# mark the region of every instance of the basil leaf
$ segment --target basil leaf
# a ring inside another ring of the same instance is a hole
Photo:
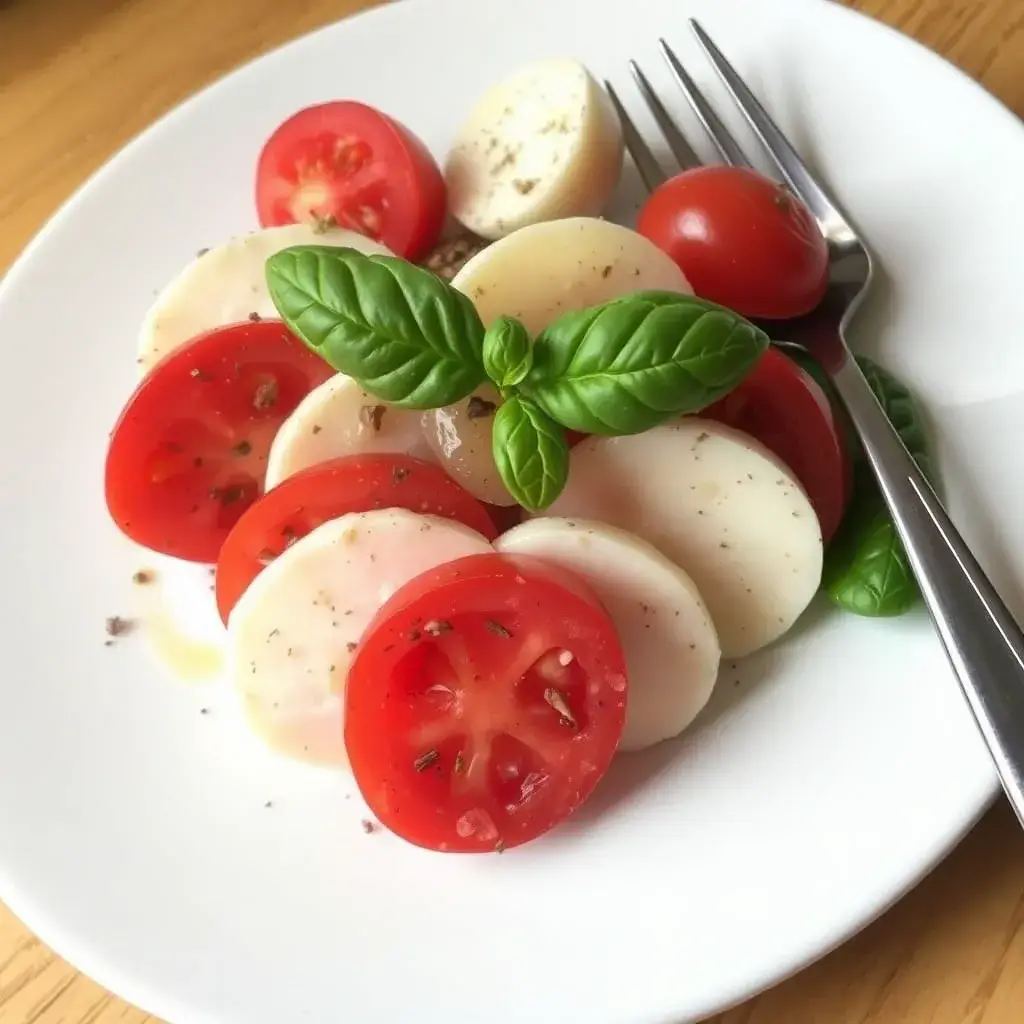
[[[867,357],[857,356],[856,361],[867,381],[890,421],[896,429],[904,444],[932,485],[936,485],[929,455],[927,438],[922,414],[913,395],[895,376]]]
[[[492,440],[494,460],[504,483],[511,495],[526,509],[536,511],[546,508],[558,497],[565,485],[568,475],[569,451],[564,429],[533,403],[519,396],[513,396],[499,408],[494,418]]]
[[[728,393],[745,377],[768,346],[768,335],[733,312],[694,297],[664,292],[643,292],[596,307],[563,315],[540,334],[533,346],[534,363],[520,389],[563,426],[579,432],[612,435],[639,433],[677,415],[698,411]]]
[[[862,616],[891,617],[902,615],[914,605],[920,594],[908,560],[892,519],[880,496],[871,494],[861,497],[849,511],[843,525],[830,548],[826,560],[823,584],[831,600],[846,610]]]
[[[884,617],[901,615],[911,608],[920,594],[904,549],[873,474],[859,451],[855,471],[854,496],[839,531],[826,553],[823,574],[823,585],[832,601],[846,610],[863,616]],[[928,448],[922,413],[910,391],[893,375],[868,358],[857,356],[857,362],[888,417],[924,474],[935,485],[935,472]]]
[[[500,317],[488,327],[483,339],[483,365],[488,377],[500,388],[510,388],[519,384],[530,370],[533,360],[532,342],[526,328],[518,321],[509,317]]]
[[[365,390],[387,402],[407,408],[433,408],[454,403],[468,396],[485,378],[481,355],[484,328],[470,300],[428,271],[394,257],[366,255],[345,247],[297,246],[280,251],[267,259],[266,272],[271,299],[287,326],[337,370],[354,378]]]

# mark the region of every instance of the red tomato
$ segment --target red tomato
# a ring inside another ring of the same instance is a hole
[[[231,528],[262,491],[265,466],[271,442],[281,423],[307,394],[335,372],[279,321],[268,320],[223,327],[199,336],[166,356],[144,379],[126,405],[111,436],[107,455],[105,484],[108,509],[119,528],[133,540],[153,550],[191,561],[214,562]]]
[[[803,486],[818,516],[824,542],[832,538],[842,518],[852,485],[851,464],[844,445],[836,429],[827,399],[816,396],[800,368],[772,347],[765,352],[746,379],[727,396],[702,411],[701,415],[732,426],[753,436],[786,463]]]
[[[627,685],[624,658],[614,627],[593,593],[578,578],[538,559],[487,554],[468,557],[433,568],[405,585],[385,604],[366,631],[348,674],[344,738],[357,784],[371,809],[385,826],[414,844],[440,851],[467,852],[499,851],[534,839],[573,812],[590,794],[608,766],[623,731]]]
[[[521,505],[515,504],[508,506],[500,506],[488,504],[485,505],[498,534],[504,533],[511,529],[522,521],[524,511]]]
[[[422,142],[401,124],[371,107],[352,101],[335,101],[300,110],[277,128],[259,154],[256,181],[256,197],[259,221],[265,227],[314,220],[332,222],[380,241],[398,255],[414,261],[436,245],[444,223],[447,203],[445,185],[439,168]]]
[[[282,481],[248,509],[226,539],[220,551],[216,579],[217,606],[225,624],[232,608],[252,581],[273,558],[324,522],[345,514],[392,507],[457,520],[493,541],[498,532],[483,505],[451,479],[437,466],[403,454],[371,454],[341,457],[307,469]]]
[[[820,302],[828,282],[828,252],[825,240],[808,208],[784,187],[746,168],[713,166],[690,169],[666,181],[653,192],[640,212],[637,230],[670,255],[684,272],[697,295],[753,318],[793,318],[809,312]]]

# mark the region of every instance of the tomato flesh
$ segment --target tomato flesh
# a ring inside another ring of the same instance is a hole
[[[818,517],[824,542],[829,541],[838,528],[847,504],[852,484],[851,462],[826,400],[819,399],[799,368],[776,349],[769,348],[748,376],[729,395],[703,410],[700,415],[724,423],[751,435],[786,463],[803,487]]]
[[[307,394],[335,372],[277,320],[232,325],[203,334],[168,355],[145,377],[126,405],[112,433],[106,460],[105,487],[108,510],[120,529],[134,541],[156,551],[187,560],[213,563],[231,528],[261,493],[267,457],[277,428]]]
[[[444,223],[447,202],[444,182],[439,168],[422,142],[400,123],[369,106],[353,101],[335,101],[302,109],[279,126],[262,149],[257,166],[256,197],[259,220],[264,227],[300,222],[332,223],[379,240],[398,255],[416,261],[436,245]]]
[[[749,318],[780,319],[804,315],[822,300],[828,281],[828,246],[808,208],[783,186],[745,167],[709,166],[688,170],[661,184],[646,201],[639,215],[637,230],[673,258],[699,296],[725,306]]]
[[[413,844],[445,852],[497,852],[534,839],[565,818],[588,797],[608,767],[624,726],[627,682],[623,654],[613,625],[591,590],[573,575],[537,559],[490,554],[472,556],[439,566],[409,582],[386,603],[365,632],[347,678],[345,740],[355,778],[369,806],[384,825]]]
[[[263,568],[291,544],[328,520],[347,514],[387,508],[404,508],[417,513],[455,519],[493,541],[498,531],[484,506],[445,474],[439,466],[406,455],[388,454],[344,456],[307,469],[282,481],[257,501],[241,517],[221,547],[216,578],[216,595],[219,612],[225,624],[235,603]]]

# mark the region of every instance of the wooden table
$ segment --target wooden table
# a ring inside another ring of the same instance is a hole
[[[0,273],[59,204],[118,147],[166,109],[231,68],[289,38],[372,4],[369,0],[0,0]],[[715,1019],[715,1024],[1019,1024],[1024,1015],[1024,837],[1001,801],[949,860],[892,911],[843,948],[772,991]],[[1024,9],[1020,0],[846,0],[849,4],[898,27],[949,57],[1020,113],[1024,113]],[[0,1024],[139,1024],[156,1020],[109,995],[44,947],[0,905]]]

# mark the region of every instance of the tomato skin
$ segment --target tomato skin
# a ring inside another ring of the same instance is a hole
[[[276,319],[226,326],[201,335],[162,359],[141,382],[123,410],[111,435],[105,467],[105,491],[109,513],[122,531],[134,541],[152,550],[190,561],[214,562],[231,528],[262,491],[265,467],[271,441],[281,423],[308,393],[335,372]]]
[[[302,221],[332,222],[378,240],[398,255],[415,262],[436,245],[445,222],[447,197],[443,176],[427,147],[402,124],[368,105],[352,101],[333,101],[302,109],[281,124],[264,145],[257,164],[256,203],[260,225],[267,227]]]
[[[270,559],[281,554],[288,546],[328,520],[350,513],[397,507],[418,513],[457,520],[492,541],[499,533],[485,507],[444,473],[441,467],[407,455],[377,454],[345,456],[311,467],[284,480],[257,501],[241,517],[221,547],[216,576],[216,595],[219,613],[226,624],[233,606]]]
[[[626,663],[614,628],[593,592],[578,578],[536,558],[489,554],[466,557],[437,567],[409,582],[384,605],[364,634],[349,672],[346,695],[345,740],[353,772],[364,798],[381,823],[411,843],[441,852],[497,852],[535,839],[573,812],[590,794],[607,769],[622,734],[626,704]],[[570,723],[551,705],[551,692],[562,696],[573,717]],[[573,658],[563,666],[557,654],[569,650]]]
[[[751,373],[727,396],[703,410],[699,415],[724,423],[755,437],[787,465],[804,488],[819,520],[823,542],[827,543],[837,530],[849,499],[852,483],[851,461],[826,399],[815,394],[798,366],[774,348],[769,348],[758,361]]]
[[[828,281],[828,246],[808,208],[783,186],[749,169],[725,166],[707,166],[684,171],[659,186],[646,201],[639,215],[637,230],[673,258],[687,277],[697,295],[727,307],[749,318],[787,319],[808,313],[822,300]]]

